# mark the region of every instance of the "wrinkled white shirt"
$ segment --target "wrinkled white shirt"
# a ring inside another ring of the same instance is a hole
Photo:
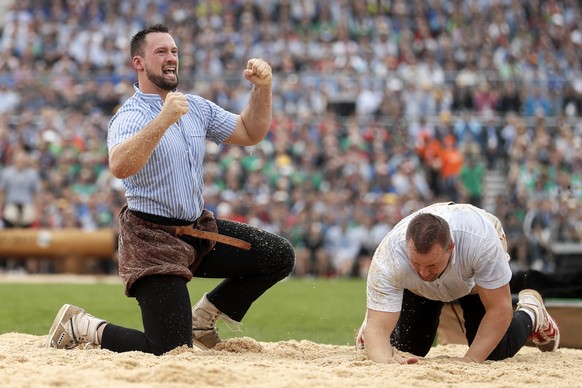
[[[501,241],[506,237],[500,225],[496,228],[493,223],[496,219],[490,214],[483,210],[468,204],[457,204],[439,203],[419,210],[400,221],[385,237],[375,252],[367,280],[367,307],[376,311],[397,312],[401,310],[404,288],[427,299],[449,302],[469,294],[474,290],[475,285],[488,289],[498,288],[510,282],[512,274],[508,261],[509,257]],[[440,216],[448,222],[455,245],[450,262],[444,272],[437,280],[430,282],[422,280],[409,263],[405,237],[408,224],[417,212],[427,212]]]

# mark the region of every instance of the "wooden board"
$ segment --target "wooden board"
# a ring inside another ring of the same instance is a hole
[[[117,236],[111,228],[106,228],[87,231],[75,228],[57,229],[22,229],[14,228],[0,230],[0,257],[9,257],[13,258],[24,257],[28,258],[32,257],[55,258],[73,256],[87,256],[109,258],[115,254]]]

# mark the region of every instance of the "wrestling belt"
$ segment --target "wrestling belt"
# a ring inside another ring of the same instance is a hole
[[[187,226],[176,226],[175,234],[178,236],[182,235],[186,235],[194,237],[218,242],[240,248],[246,250],[251,250],[251,244],[243,240],[236,238],[219,234],[212,232],[195,229],[190,225]]]

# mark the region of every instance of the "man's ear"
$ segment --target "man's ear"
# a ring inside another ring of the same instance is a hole
[[[138,55],[137,55],[132,58],[132,62],[134,69],[139,70],[143,70],[144,68],[143,63],[143,59]]]

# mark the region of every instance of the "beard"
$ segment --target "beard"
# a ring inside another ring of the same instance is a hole
[[[156,86],[163,90],[168,91],[172,91],[178,87],[179,81],[177,73],[176,75],[176,79],[172,81],[166,79],[161,75],[155,74],[146,68],[145,71],[147,78]]]

